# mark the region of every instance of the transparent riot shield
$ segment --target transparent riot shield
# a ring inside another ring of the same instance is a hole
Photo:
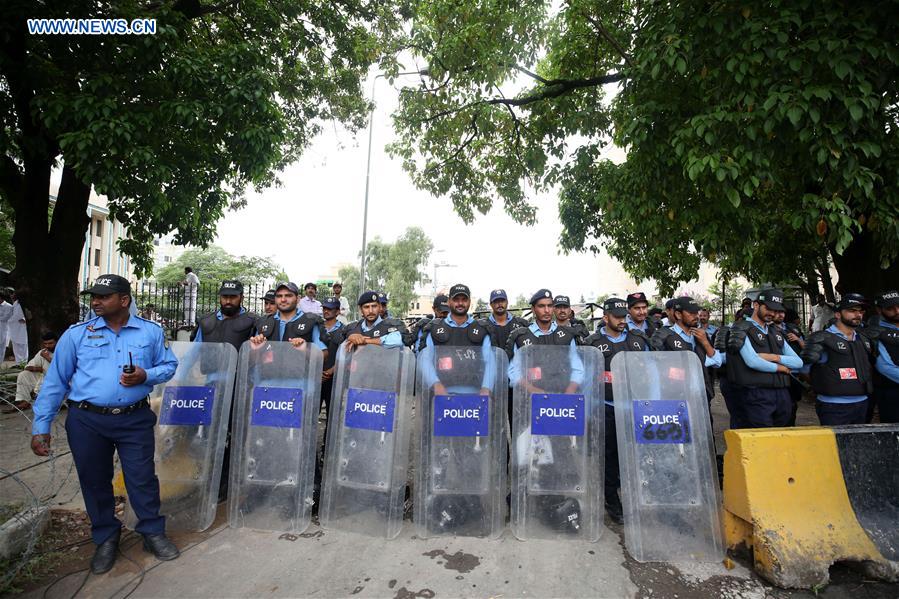
[[[713,440],[701,364],[694,352],[620,352],[611,362],[624,513],[626,548],[637,561],[720,561],[725,555],[722,524],[721,503]]]
[[[161,513],[166,519],[166,529],[170,531],[202,531],[211,526],[214,521],[231,405],[237,353],[229,343],[208,343],[171,342],[171,348],[179,362],[176,372],[171,380],[154,388],[150,396],[151,407],[157,415],[158,423],[155,432],[155,470],[160,483]],[[132,529],[138,522],[129,504],[126,514],[126,525]]]
[[[411,350],[404,348],[387,348],[372,345],[348,350],[342,345],[337,358],[329,419],[328,446],[326,450],[319,517],[323,526],[379,537],[394,538],[400,533],[403,522],[403,509],[407,477],[411,403],[414,373],[414,359]]]
[[[511,526],[516,537],[523,540],[532,539],[577,540],[591,542],[598,540],[603,528],[604,500],[603,474],[604,460],[603,355],[597,348],[586,346],[529,345],[518,350],[509,370],[513,391],[511,479]]]
[[[321,350],[308,342],[297,348],[286,342],[271,342],[255,345],[248,341],[241,348],[237,382],[230,470],[229,521],[231,527],[298,533],[306,529],[310,523],[313,498],[313,485],[323,356]]]
[[[418,535],[423,538],[451,535],[497,538],[504,528],[507,486],[506,475],[506,448],[507,362],[505,353],[495,348],[482,349],[478,346],[437,347],[423,349],[418,358],[417,375],[416,417],[418,428],[414,519]]]

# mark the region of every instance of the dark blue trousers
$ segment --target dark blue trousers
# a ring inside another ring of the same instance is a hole
[[[719,383],[721,392],[730,416],[730,428],[733,429],[745,428],[744,423],[745,418],[743,414],[742,397],[746,388],[736,385],[729,381],[726,377],[721,377]]]
[[[788,425],[792,412],[792,402],[788,388],[762,388],[748,387],[743,389],[740,399],[741,407],[742,428],[753,428],[784,427]]]
[[[877,386],[874,391],[874,397],[877,403],[881,423],[899,423],[899,387],[895,387]]]
[[[866,421],[869,400],[867,399],[859,402],[849,403],[833,403],[816,401],[816,412],[822,426],[834,426],[854,424],[864,424]]]
[[[620,478],[620,470],[617,439],[617,431],[615,418],[614,407],[605,404],[605,465],[604,472],[605,502],[614,504],[620,502],[618,494],[621,485]]]
[[[148,407],[123,415],[105,415],[74,408],[68,410],[65,427],[77,472],[86,509],[92,523],[92,540],[99,545],[121,529],[121,523],[115,516],[115,503],[112,484],[114,472],[113,455],[118,450],[129,501],[138,519],[136,531],[143,534],[163,534],[165,529],[165,519],[160,514],[160,496],[159,483],[155,473],[154,458],[156,414]]]

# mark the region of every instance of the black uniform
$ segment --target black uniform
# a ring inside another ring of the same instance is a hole
[[[881,423],[899,423],[899,384],[885,376],[875,369],[874,374],[874,398],[879,411]],[[865,332],[874,343],[882,344],[893,363],[899,365],[899,330],[879,324],[875,327],[868,327]]]

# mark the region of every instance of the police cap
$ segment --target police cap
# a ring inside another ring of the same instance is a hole
[[[868,303],[867,299],[862,295],[857,293],[847,293],[842,296],[836,307],[836,311],[852,308],[865,307]]]
[[[495,301],[501,299],[508,300],[507,292],[503,289],[496,289],[491,292],[489,302],[491,304]]]
[[[221,283],[219,291],[219,296],[233,296],[242,295],[244,290],[242,283],[238,280],[226,280]]]
[[[275,300],[275,290],[270,289],[264,294],[263,299],[266,302],[274,302]]]
[[[757,302],[765,304],[769,309],[777,311],[785,311],[783,304],[784,293],[778,289],[767,289],[760,292],[757,297]]]
[[[636,305],[640,303],[644,303],[648,305],[648,300],[643,292],[636,292],[628,294],[627,299],[627,304],[628,308],[634,307]]]
[[[279,282],[275,288],[275,292],[279,291],[280,289],[285,288],[294,294],[299,295],[299,288],[295,283],[287,281],[288,282]]]
[[[895,290],[884,292],[875,297],[875,305],[882,308],[899,305],[899,291]]]
[[[701,306],[691,297],[684,296],[682,297],[676,298],[673,308],[677,311],[686,311],[692,313],[697,313],[701,310]]]
[[[433,308],[442,311],[449,311],[448,301],[448,297],[444,294],[438,294],[434,299],[432,305]]]
[[[328,297],[324,299],[321,303],[323,308],[336,309],[340,309],[340,302],[338,298],[331,296],[333,297]]]
[[[531,296],[529,303],[532,307],[534,305],[539,301],[545,299],[552,299],[553,295],[551,291],[547,289],[540,289]]]
[[[369,290],[362,293],[359,297],[357,301],[357,305],[360,306],[370,303],[374,302],[378,302],[378,292]]]
[[[470,290],[468,286],[463,284],[456,284],[451,287],[448,296],[452,299],[459,295],[463,295],[469,298],[471,297]]]
[[[379,292],[378,295],[378,301],[379,303],[384,305],[388,304],[388,300],[387,295],[383,292]]]
[[[122,276],[111,274],[104,274],[97,278],[92,286],[82,291],[81,294],[104,295],[109,295],[115,293],[130,295],[131,289],[129,281]]]
[[[623,317],[627,315],[628,302],[620,298],[612,297],[605,300],[603,304],[603,312],[618,317]]]
[[[559,295],[554,298],[553,306],[566,306],[570,307],[571,303],[569,297],[563,295]]]

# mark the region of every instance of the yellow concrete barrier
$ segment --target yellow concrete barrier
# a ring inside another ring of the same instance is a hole
[[[752,549],[755,568],[762,577],[783,588],[813,588],[829,582],[828,568],[836,561],[858,561],[869,576],[891,581],[899,580],[898,543],[899,519],[894,519],[899,502],[898,477],[888,476],[883,481],[884,468],[899,468],[894,453],[899,452],[899,434],[895,426],[862,427],[731,430],[725,432],[724,486],[725,528],[729,548],[745,545]],[[842,435],[854,435],[841,441]]]

